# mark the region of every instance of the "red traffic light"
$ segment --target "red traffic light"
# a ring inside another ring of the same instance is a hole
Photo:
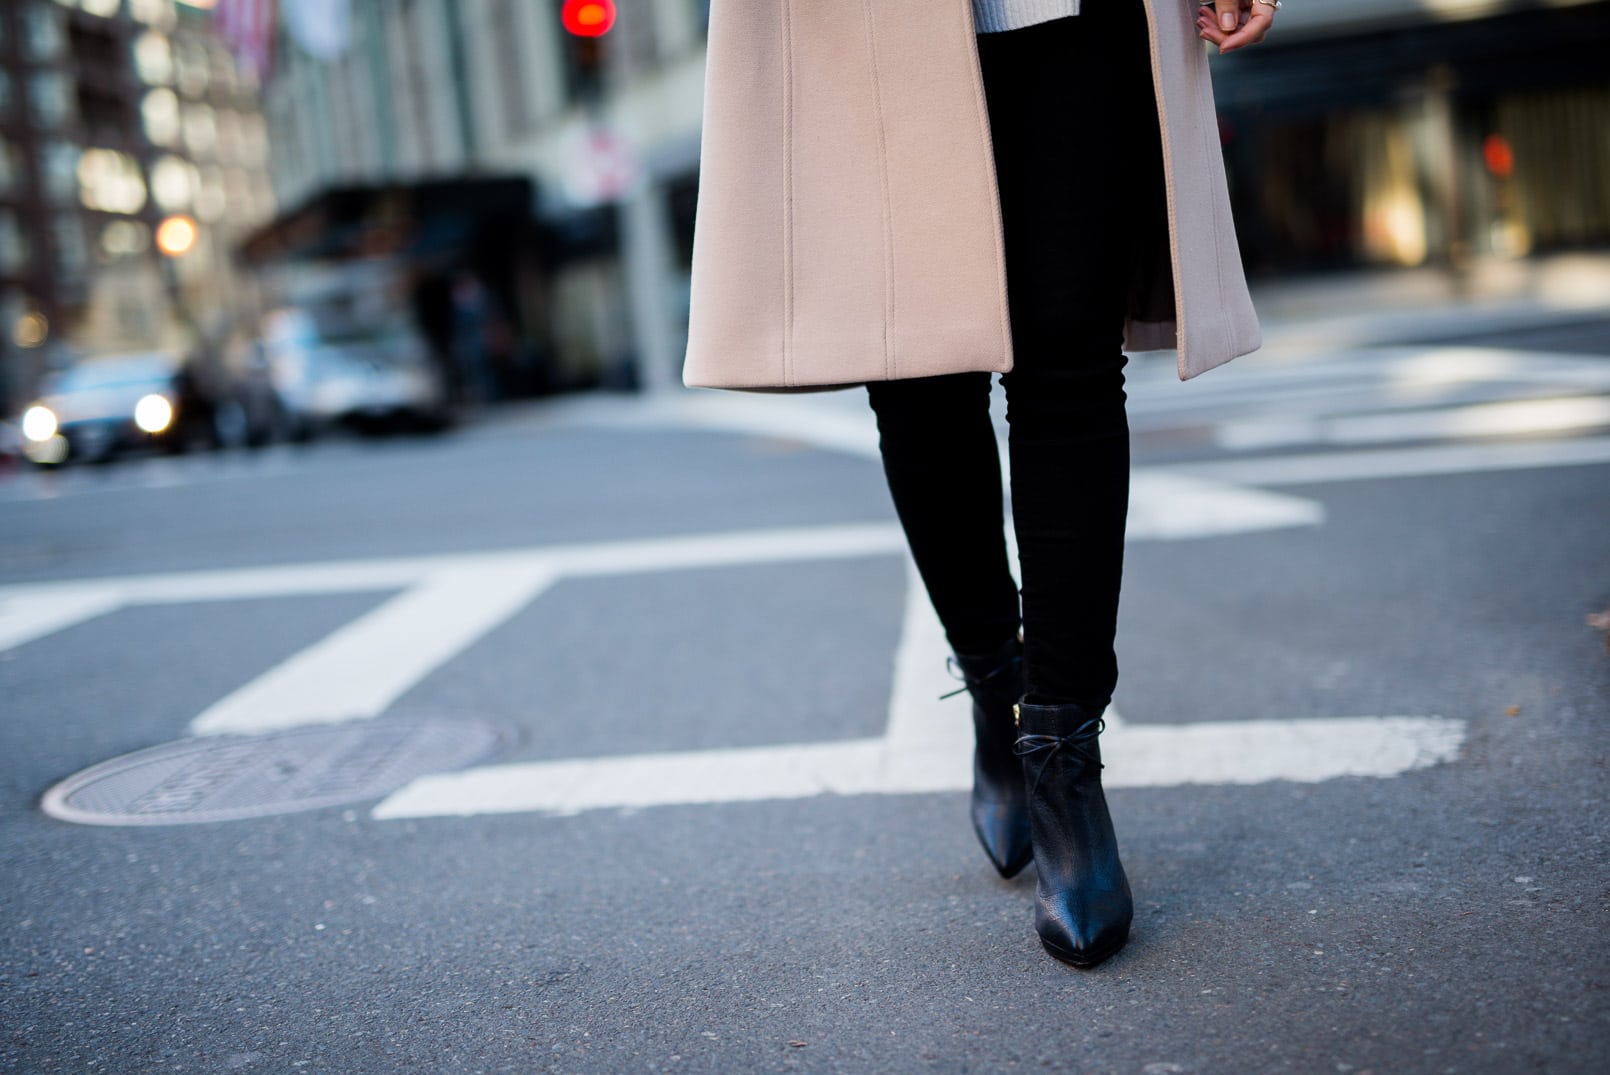
[[[570,34],[583,37],[600,37],[610,30],[616,19],[616,6],[613,0],[565,0],[561,13],[562,24]]]

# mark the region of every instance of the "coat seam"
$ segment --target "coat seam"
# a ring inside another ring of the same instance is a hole
[[[872,86],[874,111],[877,117],[879,150],[878,156],[879,174],[883,204],[883,242],[885,285],[885,307],[883,331],[884,364],[886,377],[892,380],[898,378],[897,363],[892,344],[892,328],[895,318],[895,275],[892,227],[892,203],[889,179],[888,145],[878,65],[875,28],[871,0],[863,0]]]
[[[987,199],[993,222],[995,266],[997,278],[1000,282],[997,311],[997,327],[1002,343],[1002,353],[1010,360],[1005,363],[1009,370],[1015,359],[1008,315],[1008,284],[1004,259],[1004,227],[999,200],[999,188],[993,149],[993,139],[983,85],[981,63],[977,51],[977,33],[971,4],[959,5],[964,12],[965,30],[969,37],[975,111],[982,137],[983,156],[988,185]]]
[[[791,35],[791,0],[781,0],[783,51],[785,60],[783,72],[782,133],[784,159],[782,173],[784,213],[783,239],[784,303],[784,320],[781,347],[784,385],[795,384],[793,372],[794,296],[795,281],[793,239],[794,214],[793,133],[793,51]]]

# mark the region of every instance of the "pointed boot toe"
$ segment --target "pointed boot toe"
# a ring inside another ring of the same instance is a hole
[[[1022,643],[1016,637],[993,653],[971,655],[957,654],[955,664],[972,699],[975,734],[974,777],[970,805],[971,820],[978,839],[990,861],[1003,878],[1010,879],[1023,870],[1033,858],[1022,763],[1013,751],[1017,735],[1013,708],[1022,692]]]
[[[1037,899],[1035,926],[1043,946],[1050,955],[1065,963],[1082,968],[1095,966],[1122,948],[1127,941],[1132,919],[1132,900],[1128,891],[1110,892],[1085,892],[1073,899],[1064,891],[1051,900]]]
[[[1027,810],[1038,873],[1035,927],[1043,945],[1054,958],[1078,967],[1094,966],[1122,948],[1128,938],[1134,910],[1130,888],[1119,857],[1116,838],[1100,780],[1101,763],[1098,736],[1104,725],[1098,711],[1076,705],[1023,705],[1017,707],[1019,737],[1015,748],[1023,763],[1027,792]]]
[[[975,762],[975,775],[970,807],[974,831],[987,856],[1004,879],[1010,879],[1022,871],[1033,859],[1033,850],[1027,814],[1026,800],[1019,770],[1018,778],[1004,789],[993,783]]]

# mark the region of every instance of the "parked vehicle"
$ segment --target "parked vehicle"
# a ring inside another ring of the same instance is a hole
[[[81,360],[70,368],[46,377],[39,398],[24,410],[20,421],[25,456],[37,464],[54,465],[69,461],[105,461],[129,450],[154,449],[176,452],[195,446],[217,447],[218,435],[215,422],[216,400],[202,392],[190,367],[171,354],[156,352]]]
[[[420,430],[438,430],[451,423],[451,405],[445,379],[423,335],[401,313],[372,319],[352,316],[343,306],[327,305],[275,309],[264,318],[259,347],[293,439],[307,439],[338,423],[364,429],[403,425]]]

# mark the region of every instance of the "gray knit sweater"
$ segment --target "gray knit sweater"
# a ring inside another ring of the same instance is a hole
[[[1077,15],[1080,10],[1080,0],[972,0],[976,32],[994,32],[1020,28],[1062,17]]]

